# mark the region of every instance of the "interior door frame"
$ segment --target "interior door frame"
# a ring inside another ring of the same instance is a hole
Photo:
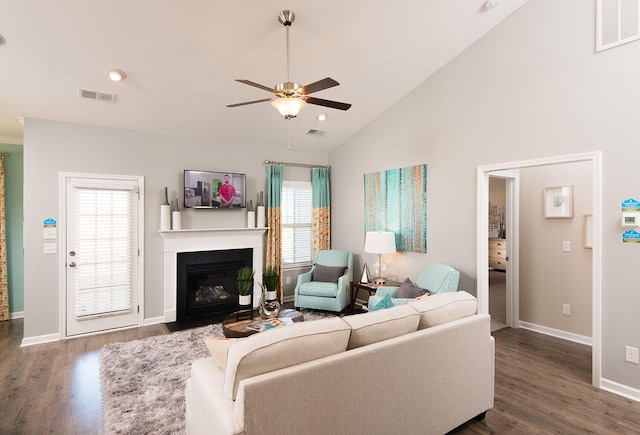
[[[498,171],[507,171],[525,168],[587,161],[592,163],[592,176],[593,232],[592,267],[592,385],[598,388],[602,388],[601,366],[602,362],[601,326],[602,312],[602,151],[595,151],[586,153],[513,162],[481,166],[477,168],[477,242],[477,286],[476,290],[479,302],[479,313],[489,313],[488,260],[488,221],[489,175]],[[518,246],[515,242],[511,252],[517,251]]]
[[[505,280],[506,296],[506,325],[512,328],[519,328],[519,191],[520,175],[518,171],[495,171],[488,173],[488,177],[500,178],[504,179],[506,184],[505,200],[505,223],[507,232],[506,245],[507,256]],[[487,273],[487,289],[488,287],[488,271]],[[488,183],[487,185],[487,195],[488,193]],[[487,313],[489,309],[487,305]]]
[[[123,175],[65,172],[59,172],[59,211],[60,221],[58,225],[58,232],[60,243],[60,249],[58,253],[59,264],[58,268],[59,282],[59,331],[62,339],[75,338],[81,335],[69,336],[66,329],[67,319],[67,275],[66,271],[67,235],[66,231],[67,213],[67,180],[73,178],[109,179],[114,180],[134,180],[138,182],[140,198],[138,208],[138,254],[138,271],[137,282],[138,292],[137,296],[138,302],[138,307],[137,325],[131,327],[142,326],[144,317],[144,263],[144,177]],[[98,331],[82,335],[91,335],[115,330],[116,329],[105,331]]]

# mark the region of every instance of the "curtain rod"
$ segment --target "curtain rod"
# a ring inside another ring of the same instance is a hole
[[[330,169],[330,166],[326,165],[300,164],[302,163],[292,163],[273,161],[265,160],[265,164],[268,165],[286,166],[295,167],[313,168]]]

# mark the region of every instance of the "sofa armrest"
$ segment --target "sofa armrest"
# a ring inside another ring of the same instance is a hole
[[[337,283],[339,289],[342,288],[349,289],[350,283],[353,279],[352,269],[347,268],[344,273],[344,274],[339,277]]]
[[[311,281],[313,277],[313,273],[315,268],[315,264],[308,272],[304,273],[298,275],[297,279],[297,283],[298,287],[299,285],[307,282],[311,282]]]
[[[392,298],[396,298],[400,287],[381,286],[377,288],[375,295],[376,296],[381,298],[387,295],[388,295]]]

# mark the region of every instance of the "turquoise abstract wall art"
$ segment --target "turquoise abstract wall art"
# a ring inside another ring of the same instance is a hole
[[[396,250],[401,251],[427,253],[427,164],[364,174],[365,206],[365,231],[390,231],[396,234]]]

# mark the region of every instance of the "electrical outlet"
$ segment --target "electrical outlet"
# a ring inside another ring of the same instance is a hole
[[[289,276],[288,275],[285,279],[285,284],[287,284],[287,285],[291,283],[291,277]]]
[[[563,251],[566,252],[570,252],[571,250],[571,242],[569,241],[563,241],[562,248]]]
[[[57,252],[57,244],[55,243],[44,243],[44,254],[56,254]]]
[[[625,361],[636,364],[639,364],[639,359],[638,348],[631,347],[629,346],[625,346]]]
[[[563,304],[562,309],[562,313],[565,315],[570,315],[571,313],[571,308],[570,304]]]

